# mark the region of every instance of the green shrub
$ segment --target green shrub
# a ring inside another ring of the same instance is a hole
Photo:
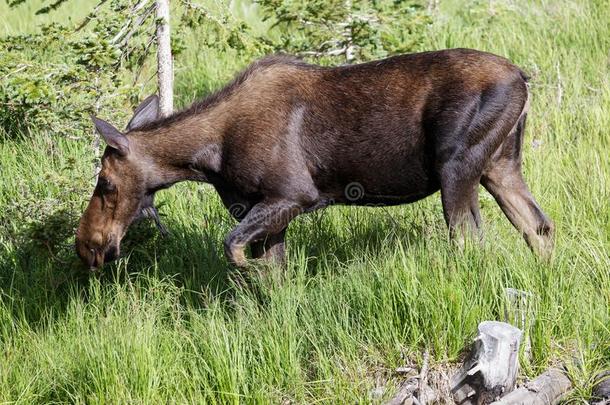
[[[71,28],[57,24],[44,25],[39,33],[0,37],[0,75],[4,78],[0,84],[0,124],[7,133],[21,133],[40,128],[64,136],[80,136],[87,127],[87,118],[101,105],[109,112],[120,113],[133,92],[132,86],[126,85],[123,64],[124,53],[108,39],[116,27],[116,21],[105,20],[104,24],[98,23],[89,31],[80,33]]]
[[[274,49],[311,57],[323,63],[349,63],[386,57],[393,54],[413,51],[414,47],[421,43],[426,27],[430,24],[431,20],[425,10],[422,1],[412,0],[392,0],[370,1],[320,0],[304,2],[293,0],[256,0],[261,7],[265,19],[272,21],[276,33],[273,45]]]

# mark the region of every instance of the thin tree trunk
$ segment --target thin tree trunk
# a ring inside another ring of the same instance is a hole
[[[93,140],[92,145],[94,157],[94,167],[93,186],[96,186],[101,168],[100,138],[100,135],[95,128],[93,131]],[[100,107],[100,99],[99,82],[99,78],[95,77],[94,84],[95,92],[97,95],[95,103],[94,112],[95,116],[99,115]]]
[[[350,64],[354,61],[355,57],[355,47],[353,43],[353,37],[352,26],[353,22],[352,9],[352,0],[346,0],[345,4],[348,14],[344,33],[345,41],[345,53],[346,63]]]
[[[157,50],[158,72],[159,100],[160,108],[159,115],[164,118],[173,112],[173,64],[171,51],[170,32],[170,15],[169,0],[156,0],[157,34]]]

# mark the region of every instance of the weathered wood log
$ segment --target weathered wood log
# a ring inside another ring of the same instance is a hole
[[[555,369],[550,369],[525,385],[511,392],[492,404],[493,405],[553,405],[558,403],[561,399],[570,389],[572,385],[570,380],[562,371]]]
[[[419,401],[420,405],[426,405],[427,399],[428,389],[427,382],[429,365],[429,361],[430,355],[428,350],[425,350],[423,357],[423,362],[422,367],[420,371],[418,384],[417,397]]]
[[[518,353],[522,334],[521,330],[506,323],[493,321],[486,321],[479,324],[478,329],[479,333],[474,341],[469,354],[459,372],[452,377],[450,385],[454,400],[459,404],[470,405],[491,403],[495,399],[514,389],[518,368]]]

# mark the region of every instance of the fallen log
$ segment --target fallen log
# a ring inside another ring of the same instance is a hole
[[[422,367],[420,371],[419,377],[418,386],[417,398],[420,405],[426,405],[428,398],[427,399],[428,390],[427,383],[429,364],[429,359],[430,355],[428,350],[425,350],[423,357],[423,362]]]
[[[568,378],[562,371],[555,369],[550,369],[525,385],[507,394],[497,401],[492,403],[492,405],[553,405],[558,403],[566,393],[570,390],[572,386],[571,382]]]
[[[518,353],[522,334],[521,330],[504,322],[484,321],[479,324],[478,329],[479,334],[474,341],[469,354],[459,372],[452,377],[450,385],[452,394],[457,404],[467,405],[489,404],[506,393],[514,390],[518,368]]]

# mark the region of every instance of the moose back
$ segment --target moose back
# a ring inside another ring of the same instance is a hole
[[[283,260],[285,231],[291,220],[300,214],[334,204],[397,204],[414,202],[440,190],[444,216],[452,236],[460,240],[480,227],[478,188],[480,183],[492,194],[512,224],[522,233],[529,246],[539,254],[548,255],[552,248],[553,225],[530,194],[521,174],[522,148],[529,98],[526,74],[506,59],[491,54],[463,48],[398,56],[362,64],[336,67],[318,67],[290,57],[267,57],[252,64],[223,89],[169,117],[158,119],[158,98],[149,96],[137,109],[124,132],[99,118],[92,119],[107,144],[98,183],[77,230],[77,253],[88,266],[96,268],[118,256],[120,243],[129,225],[144,212],[155,213],[153,203],[155,192],[185,180],[212,183],[226,206],[239,223],[224,241],[227,259],[238,267],[247,265],[245,249],[249,244],[252,257]]]

